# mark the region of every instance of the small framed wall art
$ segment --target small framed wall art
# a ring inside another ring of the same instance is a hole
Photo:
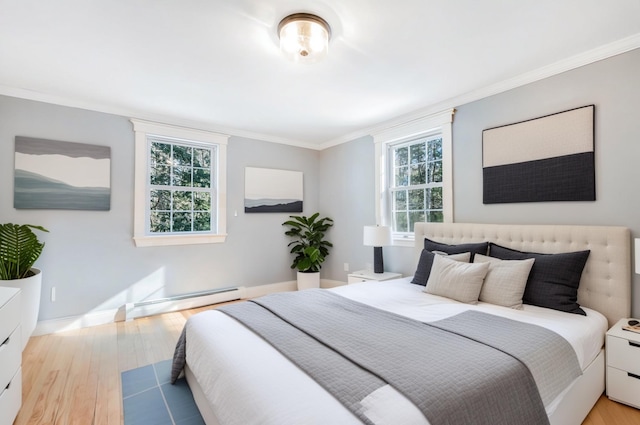
[[[110,147],[68,142],[16,136],[15,141],[14,206],[17,209],[59,209],[82,210],[110,210]]]
[[[301,213],[303,210],[303,173],[298,171],[293,171],[273,169],[245,167],[245,213]]]

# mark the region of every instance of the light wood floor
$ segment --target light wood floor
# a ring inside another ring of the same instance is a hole
[[[23,405],[14,425],[36,424],[47,425],[96,425],[100,424],[121,425],[123,420],[121,397],[120,372],[171,358],[175,345],[186,319],[191,315],[208,308],[202,308],[138,319],[133,321],[105,325],[31,338],[23,354]],[[640,425],[640,411],[611,401],[602,396],[582,425]]]

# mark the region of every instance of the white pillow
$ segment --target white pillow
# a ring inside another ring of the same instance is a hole
[[[430,275],[425,288],[424,292],[449,298],[465,303],[476,304],[482,287],[483,281],[489,269],[489,263],[467,263],[456,261],[444,256],[435,255]]]
[[[474,263],[489,263],[489,269],[479,296],[479,300],[484,302],[516,309],[522,309],[523,297],[528,277],[535,260],[533,258],[522,260],[503,260],[478,254],[474,256]]]
[[[455,260],[460,262],[469,263],[471,258],[471,253],[469,252],[462,253],[456,254],[449,254],[439,251],[431,251],[435,254],[446,257],[449,259]]]

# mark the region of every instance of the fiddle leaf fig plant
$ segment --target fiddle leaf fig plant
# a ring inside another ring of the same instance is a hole
[[[31,275],[31,268],[42,252],[44,244],[38,240],[37,235],[30,229],[35,229],[46,232],[49,231],[40,226],[26,224],[21,225],[10,223],[0,224],[0,280],[12,280],[25,278]]]
[[[303,216],[290,216],[291,220],[284,222],[283,225],[289,228],[284,234],[295,239],[287,245],[291,247],[290,253],[295,254],[291,267],[292,268],[304,273],[319,272],[321,266],[325,259],[329,254],[329,248],[333,246],[329,241],[324,240],[325,234],[330,227],[333,226],[333,220],[327,217],[319,218],[319,213],[316,213],[309,217]]]

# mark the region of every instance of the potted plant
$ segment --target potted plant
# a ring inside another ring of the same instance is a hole
[[[330,227],[333,226],[333,220],[327,217],[319,218],[319,213],[316,213],[309,217],[301,216],[290,216],[291,220],[288,220],[282,224],[289,228],[284,234],[295,239],[287,245],[291,247],[290,253],[295,254],[291,267],[293,269],[297,269],[298,290],[314,287],[319,287],[319,272],[322,264],[329,254],[329,248],[333,246],[330,242],[324,240],[325,234]]]
[[[21,320],[22,336],[22,349],[26,346],[29,338],[34,331],[39,313],[42,275],[40,270],[32,267],[41,254],[45,243],[40,242],[32,229],[48,232],[44,227],[32,225],[20,225],[7,223],[0,225],[0,286],[21,288],[21,305],[22,315]]]

